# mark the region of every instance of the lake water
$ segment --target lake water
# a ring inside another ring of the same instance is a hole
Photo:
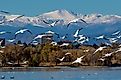
[[[37,68],[21,69],[0,69],[0,77],[5,76],[5,78],[4,79],[0,79],[1,80],[121,80],[121,67],[117,67],[103,68],[74,68],[62,67],[60,68]],[[14,79],[10,79],[11,76],[14,76]]]

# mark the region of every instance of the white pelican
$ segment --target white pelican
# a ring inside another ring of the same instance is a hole
[[[85,56],[86,55],[82,56],[81,57],[76,59],[76,60],[72,62],[72,64],[77,63],[82,63],[82,60]]]
[[[79,18],[80,19],[75,19],[69,22],[67,26],[68,27],[73,23],[77,23],[81,21],[86,24],[88,23],[84,20]]]
[[[94,54],[99,51],[101,51],[105,48],[107,47],[105,45],[104,47],[100,47],[94,51],[96,52],[93,53]]]
[[[74,35],[73,35],[75,38],[78,37],[79,31],[83,29],[84,28],[79,28],[81,29],[77,29]]]
[[[46,22],[48,21],[43,20],[43,22],[51,27],[54,27],[59,21],[60,20],[55,21],[52,23]]]
[[[28,32],[31,34],[33,33],[28,29],[20,29],[22,30],[17,30],[19,31],[15,32],[15,39],[18,34],[22,34],[27,31]]]

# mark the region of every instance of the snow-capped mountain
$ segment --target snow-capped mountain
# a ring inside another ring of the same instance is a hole
[[[47,12],[49,13],[44,13],[40,15],[31,17],[23,15],[17,15],[8,13],[0,12],[0,32],[3,31],[11,32],[13,33],[9,34],[0,35],[0,37],[4,37],[9,40],[13,40],[14,33],[18,30],[23,29],[21,28],[26,28],[30,30],[33,34],[33,36],[49,31],[49,30],[54,32],[58,34],[60,35],[58,36],[62,36],[66,35],[66,40],[69,40],[73,42],[77,41],[78,43],[89,44],[95,44],[93,43],[99,44],[103,42],[106,43],[121,42],[121,16],[115,15],[111,15],[93,14],[85,14],[87,15],[80,14],[76,15],[71,12],[70,12],[66,10],[55,10],[57,11]],[[81,28],[84,28],[77,34],[80,35],[84,35],[76,38],[73,36],[76,31]],[[19,38],[17,35],[17,39],[21,40],[21,36],[23,36],[27,35],[28,38],[28,40],[33,38],[35,38],[31,36],[29,39],[29,35],[31,35],[27,33],[23,35],[22,33]],[[106,37],[96,40],[98,39],[96,39],[94,38],[102,35]],[[58,39],[57,36],[53,38],[55,41],[59,41],[59,37]],[[23,41],[25,41],[23,37],[22,39]],[[28,41],[26,42],[31,42],[32,40]],[[84,37],[84,39],[81,38]]]
[[[68,22],[77,18],[78,17],[73,14],[65,10],[57,10],[52,12],[46,13],[45,13],[39,16],[40,17],[48,19],[52,19],[59,20],[57,19],[62,20],[66,23],[68,23]]]
[[[21,25],[31,24],[37,26],[42,26],[40,27],[44,26],[43,27],[47,24],[44,24],[42,20],[52,21],[59,20],[60,20],[61,25],[67,24],[71,21],[72,21],[76,20],[80,18],[87,22],[88,23],[93,24],[106,23],[110,24],[110,23],[112,24],[113,22],[113,24],[117,22],[120,22],[121,20],[121,16],[115,15],[109,15],[95,14],[85,15],[79,14],[81,15],[76,15],[72,13],[67,11],[68,10],[57,10],[55,11],[54,11],[42,14],[42,15],[31,17],[19,15],[0,13],[0,21],[1,25],[11,25],[20,24],[18,25],[23,24]]]

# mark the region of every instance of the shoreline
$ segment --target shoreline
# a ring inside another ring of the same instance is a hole
[[[19,71],[19,72],[26,71],[30,72],[33,71],[37,72],[40,71],[64,71],[77,70],[91,70],[95,69],[93,70],[98,69],[107,68],[105,67],[88,67],[90,66],[86,67],[65,67],[57,66],[55,67],[26,67],[28,68],[20,67],[4,67],[0,69],[0,72],[6,72],[10,71],[11,72],[16,71],[14,72]]]
[[[121,69],[121,67],[114,67],[100,66],[85,66],[75,67],[61,66],[48,67],[44,67],[40,66],[42,67],[2,67],[0,68],[0,72],[27,72],[25,71],[30,72],[42,72],[40,71],[48,72],[53,71],[51,72],[55,71],[53,72],[59,71],[63,71],[61,72],[66,71],[79,71],[77,70],[83,71],[90,70],[88,71],[93,70],[97,70],[95,71],[99,70],[103,70],[107,69],[105,70],[110,69]]]
[[[33,68],[33,69],[46,68],[93,68],[91,69],[96,68],[111,68],[108,66],[82,66],[76,67],[64,66],[53,66],[55,67],[49,66],[38,66],[40,67],[0,67],[0,69],[14,69],[12,70],[17,69],[32,69]],[[117,66],[117,67],[121,67],[121,66]]]

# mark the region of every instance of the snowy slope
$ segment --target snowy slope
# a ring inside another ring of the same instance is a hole
[[[73,42],[76,41],[79,43],[88,44],[92,44],[96,43],[97,44],[101,44],[102,42],[107,43],[117,42],[121,42],[121,16],[115,15],[110,15],[94,14],[82,15],[84,14],[76,15],[66,10],[58,10],[54,11],[42,14],[38,16],[31,17],[27,16],[23,16],[19,18],[15,18],[22,15],[8,14],[6,14],[0,13],[0,32],[3,31],[7,31],[12,32],[12,34],[8,34],[0,35],[0,37],[4,37],[7,39],[13,39],[14,33],[18,30],[22,28],[26,28],[32,31],[33,35],[33,38],[38,34],[40,34],[49,31],[49,30],[54,31],[54,32],[59,34],[60,36],[61,37],[67,35],[65,34],[69,34],[66,36],[66,40],[69,40]],[[26,33],[25,33],[18,36],[17,37],[18,40],[23,40],[23,42],[31,42],[32,40],[32,37],[29,37],[30,34]],[[73,36],[76,30],[82,28],[83,28],[79,33],[79,35],[83,35],[84,38],[83,40],[81,36],[78,37],[80,38],[74,38],[74,36]],[[108,38],[108,40],[102,39],[97,40],[94,38],[102,35],[105,35],[106,38]],[[56,23],[54,27],[49,26],[50,23],[51,25],[54,21],[58,21],[57,24]],[[54,40],[57,41],[61,40],[57,38],[57,36],[54,36]],[[88,24],[86,24],[78,19],[82,19]],[[28,37],[28,41],[24,40],[25,37]],[[67,26],[69,22],[70,23],[71,21],[71,23],[68,28]],[[44,23],[43,20],[45,20],[48,24]],[[84,39],[86,39],[86,42],[83,41],[85,41]],[[117,35],[113,35],[117,33]],[[29,40],[30,38],[31,40]],[[78,23],[75,23],[76,22]],[[22,37],[24,38],[21,38]]]
[[[64,22],[60,24],[62,25],[64,24],[68,24],[69,22],[80,18],[86,21],[86,22],[92,24],[90,25],[95,24],[100,24],[102,23],[113,24],[117,22],[121,22],[121,16],[115,15],[108,15],[96,14],[82,15],[83,14],[79,15],[75,15],[70,12],[69,12],[66,10],[58,10],[54,11],[42,14],[42,15],[32,17],[24,16],[19,18],[15,20],[14,19],[19,16],[21,15],[17,15],[9,14],[10,15],[6,14],[1,14],[0,12],[0,22],[5,21],[4,25],[7,24],[9,25],[10,21],[14,21],[10,23],[16,24],[15,23],[17,24],[18,22],[26,24],[30,24],[38,26],[42,26],[42,25],[44,26],[45,25],[42,20],[53,20],[51,21],[59,20]]]

